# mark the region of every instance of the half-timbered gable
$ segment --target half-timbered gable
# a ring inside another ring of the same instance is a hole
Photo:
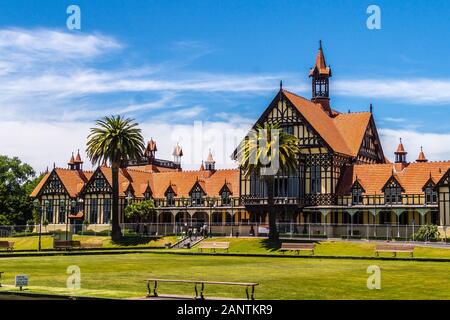
[[[108,181],[100,168],[98,168],[94,173],[93,175],[82,191],[82,193],[89,194],[101,194],[112,193],[112,188],[109,182]]]

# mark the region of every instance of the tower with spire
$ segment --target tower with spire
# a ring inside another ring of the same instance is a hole
[[[82,170],[83,165],[83,161],[82,161],[79,149],[78,150],[76,157],[74,157],[74,155],[73,151],[70,159],[68,163],[68,169],[71,170]]]
[[[322,45],[322,41],[319,42],[319,47],[314,67],[310,69],[309,77],[312,78],[312,101],[319,103],[324,111],[331,115],[331,111],[329,93],[329,78],[332,76],[331,67],[326,65],[325,57],[323,51]]]
[[[416,162],[420,163],[424,163],[429,161],[428,160],[425,156],[424,152],[423,151],[423,147],[421,146],[420,148],[420,152],[418,158],[417,157]]]
[[[395,163],[397,163],[406,164],[407,162],[406,158],[407,152],[406,152],[402,142],[402,141],[401,137],[400,140],[399,144],[395,153]]]
[[[174,148],[174,150],[172,154],[174,158],[174,163],[178,164],[179,166],[181,163],[181,158],[183,155],[183,151],[178,142],[177,144]]]
[[[144,152],[145,157],[147,157],[148,161],[148,163],[152,163],[152,162],[155,158],[157,149],[156,142],[152,137],[149,142],[148,140],[147,146]]]
[[[205,169],[209,171],[214,171],[215,169],[215,160],[214,160],[210,148],[209,153],[207,159],[205,162]]]

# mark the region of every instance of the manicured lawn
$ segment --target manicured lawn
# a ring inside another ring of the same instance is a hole
[[[335,242],[327,241],[322,241],[316,244],[315,251],[315,255],[320,256],[351,256],[374,257],[375,242],[355,242],[339,241]],[[277,243],[271,243],[264,239],[256,238],[211,238],[204,241],[230,242],[230,247],[229,252],[233,253],[284,254],[278,250],[281,242]],[[448,249],[421,247],[416,246],[414,253],[414,257],[421,258],[445,258],[450,259],[450,245]],[[389,257],[393,254],[387,253],[383,253],[379,255],[381,256]],[[404,253],[402,254],[398,254],[399,257],[409,257],[409,254]],[[195,247],[190,250],[195,252],[199,250]],[[309,252],[304,252],[300,255],[309,255]],[[284,253],[287,255],[292,255],[297,253]]]
[[[123,239],[120,244],[114,243],[110,240],[110,237],[104,236],[86,236],[74,235],[72,240],[78,240],[84,242],[103,242],[103,247],[108,248],[112,248],[135,247],[139,248],[152,247],[163,247],[166,242],[174,243],[179,239],[176,237],[164,237],[157,239],[128,237]],[[28,236],[26,237],[22,237],[0,238],[3,241],[14,241],[14,250],[37,250],[38,246],[38,236]],[[53,249],[53,240],[52,236],[46,235],[42,236],[41,245],[42,249]]]
[[[149,277],[180,279],[202,279],[206,280],[256,282],[261,284],[256,290],[256,299],[450,299],[450,263],[442,262],[388,261],[312,259],[253,257],[172,255],[148,253],[136,254],[86,256],[68,256],[0,258],[0,271],[5,271],[3,284],[12,285],[16,274],[28,274],[30,281],[30,291],[39,292],[67,293],[108,297],[143,297],[147,293],[143,280]],[[71,265],[78,265],[81,270],[81,291],[71,292],[66,288],[67,268]],[[207,286],[206,294],[212,296],[244,298],[243,288]],[[369,290],[366,286],[368,265],[378,265],[381,269],[381,290]],[[160,293],[193,295],[193,285],[160,284],[159,289]],[[5,287],[0,290],[12,290]]]

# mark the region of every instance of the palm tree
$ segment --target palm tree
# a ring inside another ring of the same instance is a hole
[[[238,148],[237,157],[240,166],[246,177],[254,174],[260,177],[264,182],[266,186],[268,200],[269,222],[269,239],[273,241],[278,240],[278,233],[276,225],[276,215],[274,203],[274,176],[278,171],[289,172],[298,170],[298,157],[300,153],[299,139],[292,135],[287,133],[279,128],[278,124],[266,124],[263,126],[257,125],[256,130],[252,130],[251,134],[242,141]],[[267,171],[268,167],[278,163],[278,167],[272,172]]]
[[[111,164],[112,174],[112,240],[115,241],[120,239],[122,235],[119,223],[119,169],[123,163],[129,160],[139,160],[144,149],[144,144],[142,135],[137,123],[132,119],[126,119],[121,116],[108,116],[96,121],[97,127],[91,128],[87,144],[87,155],[93,164],[101,165],[108,162]]]

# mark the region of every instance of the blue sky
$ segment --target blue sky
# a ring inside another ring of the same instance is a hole
[[[284,81],[284,88],[310,98],[310,82],[307,76],[316,54],[319,39],[323,40],[327,62],[332,68],[331,94],[333,107],[341,111],[363,111],[372,103],[386,154],[390,156],[401,136],[412,160],[417,156],[421,144],[431,160],[450,159],[450,63],[448,56],[450,45],[450,2],[446,1],[229,1],[117,1],[45,1],[17,0],[0,2],[0,95],[2,114],[0,121],[0,135],[11,137],[0,142],[0,153],[19,156],[40,170],[54,163],[62,167],[72,151],[83,150],[88,131],[94,120],[106,114],[119,113],[133,117],[140,123],[147,139],[154,136],[159,144],[159,157],[170,158],[171,148],[179,141],[185,149],[187,168],[196,168],[211,147],[220,165],[231,166],[228,155],[248,127],[266,107],[278,90],[279,79]],[[66,7],[76,3],[81,9],[81,31],[71,31],[66,28]],[[366,26],[367,6],[377,4],[381,10],[381,30],[369,30]],[[194,121],[202,121],[204,132],[201,139],[194,137]]]

